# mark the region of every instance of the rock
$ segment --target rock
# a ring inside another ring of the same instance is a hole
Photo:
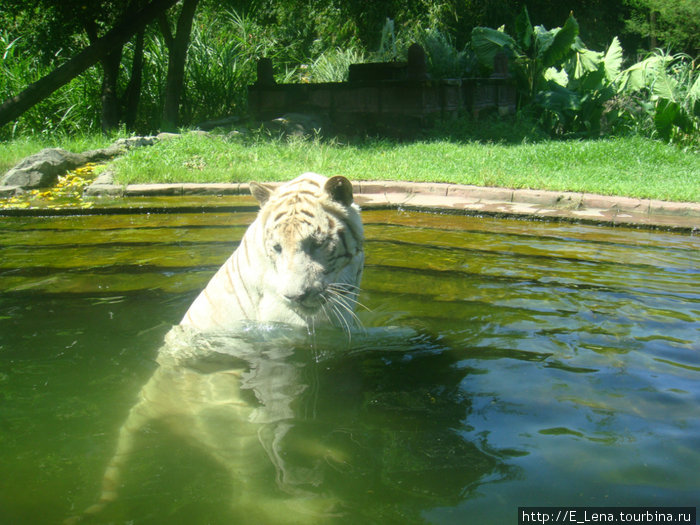
[[[176,133],[166,132],[160,132],[156,137],[157,141],[169,140],[180,137],[180,134]]]
[[[114,173],[112,170],[108,170],[97,176],[93,183],[94,184],[109,185],[114,184]]]
[[[114,172],[111,170],[107,170],[99,175],[84,191],[84,195],[89,196],[121,196],[124,192],[123,186],[114,183]]]
[[[83,155],[87,158],[87,162],[101,162],[109,160],[119,155],[124,153],[125,149],[123,146],[120,146],[115,143],[105,148],[94,150],[90,150],[83,153]]]
[[[23,191],[19,186],[0,186],[0,198],[6,198],[11,197]]]
[[[96,197],[108,197],[106,196],[115,197],[119,197],[124,195],[124,187],[120,185],[108,184],[97,184],[93,183],[85,189],[84,194],[85,196]]]
[[[82,154],[86,157],[88,162],[101,162],[109,160],[117,156],[122,154],[131,149],[139,147],[150,146],[161,140],[160,136],[138,136],[118,139],[112,144],[105,148],[87,151]]]
[[[5,174],[0,182],[4,186],[18,186],[24,188],[36,188],[49,186],[55,183],[59,175],[85,164],[88,160],[84,155],[74,153],[58,148],[48,148],[26,158]]]
[[[113,146],[123,147],[128,150],[137,147],[150,146],[156,143],[159,140],[154,136],[137,136],[133,137],[123,138],[116,140]]]
[[[320,133],[323,129],[328,127],[321,117],[315,115],[295,113],[288,113],[279,118],[274,119],[263,124],[264,127],[270,131],[282,133],[287,135],[302,136],[312,136],[317,133]]]

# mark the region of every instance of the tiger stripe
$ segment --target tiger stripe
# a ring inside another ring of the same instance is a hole
[[[238,254],[236,254],[236,257],[233,257],[233,263],[234,275],[239,276],[238,266],[237,261],[238,263]],[[236,298],[241,311],[245,312],[247,318],[249,318],[250,314],[246,312],[244,308],[241,303],[239,295],[234,290],[234,294]],[[239,280],[248,300],[252,303],[249,292],[246,286],[244,281],[239,278]]]

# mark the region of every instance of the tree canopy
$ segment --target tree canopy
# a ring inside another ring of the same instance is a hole
[[[658,46],[696,56],[700,45],[700,3],[694,0],[529,0],[505,0],[498,2],[484,0],[242,0],[61,0],[3,0],[0,20],[0,137],[28,130],[87,127],[108,130],[120,125],[139,130],[169,129],[245,110],[245,86],[255,80],[255,61],[264,56],[272,58],[280,81],[305,79],[304,66],[324,66],[330,79],[350,61],[377,57],[389,26],[394,41],[404,45],[420,38],[442,56],[443,67],[470,67],[467,53],[474,27],[504,28],[509,34],[517,34],[516,21],[526,5],[533,26],[559,27],[572,12],[578,22],[578,35],[591,49],[606,49],[615,36],[629,55]]]

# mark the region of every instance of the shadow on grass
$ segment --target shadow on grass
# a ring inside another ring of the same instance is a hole
[[[536,121],[525,114],[501,116],[491,113],[478,118],[466,114],[453,119],[438,119],[429,126],[420,126],[411,121],[403,122],[394,122],[390,125],[384,124],[366,124],[364,130],[355,133],[351,130],[335,130],[331,124],[326,131],[321,131],[305,138],[324,143],[336,144],[340,143],[362,148],[375,148],[379,146],[385,147],[392,144],[404,144],[439,141],[450,142],[458,144],[472,143],[516,145],[538,143],[553,139],[540,128]],[[278,135],[262,130],[259,131],[273,139],[284,139],[284,132]],[[259,140],[263,136],[259,133],[254,133],[252,138]]]

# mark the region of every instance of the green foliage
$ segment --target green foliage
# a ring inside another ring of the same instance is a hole
[[[697,57],[700,52],[700,3],[696,0],[626,0],[632,11],[625,20],[625,29],[627,33],[638,35],[644,38],[647,42],[651,41],[650,47],[661,46],[665,48],[681,51],[693,57]]]
[[[186,71],[186,97],[181,110],[183,122],[200,122],[213,117],[244,112],[246,105],[246,86],[256,81],[256,63],[259,58],[268,57],[278,63],[289,58],[283,55],[285,49],[278,45],[274,35],[267,29],[261,26],[252,16],[234,11],[226,10],[222,12],[205,12],[197,19],[192,32]],[[167,54],[163,65],[167,68]]]
[[[638,127],[652,128],[655,133],[664,140],[697,148],[700,144],[700,70],[687,55],[681,54],[671,55],[660,50],[656,50],[644,59],[628,68],[620,74],[617,87],[619,95],[636,103],[627,105],[626,119],[636,122]]]
[[[409,46],[416,41],[425,49],[429,73],[435,78],[475,76],[492,67],[494,55],[502,51],[509,56],[520,94],[520,108],[551,135],[559,137],[598,136],[613,133],[639,133],[686,145],[698,144],[698,72],[689,56],[655,53],[621,73],[623,58],[621,41],[616,37],[603,53],[586,47],[578,33],[601,46],[610,41],[610,29],[641,14],[656,13],[658,40],[697,49],[697,3],[690,0],[594,0],[585,4],[564,2],[531,4],[529,12],[516,0],[493,3],[425,0],[391,0],[373,3],[317,0],[226,0],[222,2],[202,0],[195,19],[188,56],[184,93],[181,103],[181,122],[186,125],[246,111],[247,86],[255,80],[256,61],[265,55],[273,60],[277,82],[330,82],[346,80],[349,64],[370,60],[404,60]],[[84,20],[93,20],[98,34],[105,32],[124,11],[123,1],[101,0],[87,4],[81,0],[6,0],[0,13],[0,101],[5,101],[88,45]],[[89,132],[100,129],[101,66],[94,67],[0,131],[0,140],[22,135]],[[145,32],[144,75],[135,132],[155,132],[162,116],[168,51],[158,27],[153,23]],[[135,44],[126,44],[123,51],[118,93],[125,93]],[[563,26],[546,29],[563,21]],[[575,7],[576,18],[568,13]]]
[[[476,70],[476,56],[467,48],[459,49],[451,35],[440,29],[438,23],[425,25],[417,21],[411,26],[395,32],[395,25],[393,20],[387,19],[381,31],[381,38],[379,50],[370,54],[370,60],[375,61],[384,61],[405,60],[410,46],[415,43],[421,45],[426,55],[427,72],[433,78],[460,78],[471,75]]]
[[[43,101],[29,110],[17,121],[0,129],[0,140],[25,135],[39,135],[50,136],[58,132],[77,133],[100,130],[99,115],[99,88],[100,84],[99,71],[92,69],[59,90],[51,97]],[[23,37],[12,37],[7,31],[0,28],[0,102],[10,98],[46,73],[51,69],[42,63],[41,57],[27,53],[26,47],[23,47]],[[54,57],[55,63],[60,63],[65,59],[59,51]]]
[[[472,47],[483,66],[491,69],[495,56],[499,53],[505,53],[511,60],[526,102],[532,99],[546,84],[545,71],[549,68],[559,65],[573,54],[573,45],[579,31],[578,21],[570,14],[563,27],[548,30],[542,26],[532,26],[527,9],[526,7],[516,20],[516,33],[515,38],[505,33],[504,27],[497,30],[484,27],[477,27],[472,32]]]
[[[497,53],[504,53],[511,59],[521,94],[521,107],[536,114],[543,128],[556,136],[583,136],[596,137],[605,132],[636,131],[687,145],[697,144],[700,89],[697,70],[687,55],[669,55],[658,51],[621,72],[624,52],[617,36],[604,53],[589,49],[578,36],[578,24],[571,14],[562,28],[547,30],[541,26],[532,26],[526,7],[515,20],[515,36],[508,35],[504,29],[475,28],[472,33],[472,46],[482,65],[489,66]]]
[[[475,54],[466,48],[460,50],[449,35],[435,28],[420,29],[414,33],[413,41],[422,46],[426,54],[428,73],[434,78],[460,78],[472,75],[477,70],[477,62]]]
[[[613,40],[605,53],[589,50],[578,37],[572,47],[574,54],[559,68],[551,67],[545,72],[546,88],[539,92],[533,102],[540,108],[542,120],[547,128],[559,134],[582,134],[588,136],[600,136],[602,119],[607,103],[616,95],[614,85],[622,63],[622,48],[617,37]]]
[[[472,46],[483,66],[491,66],[497,53],[505,53],[511,60],[521,94],[521,105],[529,107],[536,112],[543,127],[555,135],[584,134],[590,136],[598,136],[605,103],[614,96],[613,82],[619,71],[622,60],[622,49],[616,37],[605,54],[589,50],[578,36],[579,24],[571,14],[562,27],[548,30],[542,26],[533,26],[526,7],[515,20],[515,37],[508,35],[504,29],[475,28],[472,33]]]
[[[357,63],[361,63],[365,61],[364,53],[359,49],[352,46],[346,49],[336,48],[327,50],[312,62],[305,71],[306,75],[302,74],[302,81],[308,80],[310,82],[342,82],[348,80],[349,65]]]

